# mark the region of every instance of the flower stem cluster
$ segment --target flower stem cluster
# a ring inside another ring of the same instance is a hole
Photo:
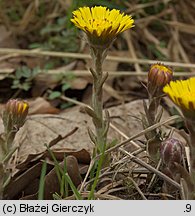
[[[146,128],[160,122],[160,121],[162,114],[162,108],[160,111],[159,108],[160,102],[163,95],[163,94],[162,90],[165,85],[169,83],[172,78],[173,73],[171,69],[159,63],[152,65],[148,73],[148,82],[146,87],[147,89],[149,101],[148,100],[148,105],[147,105],[144,100],[144,105],[145,115],[142,120],[142,121],[144,128]],[[147,149],[150,156],[154,161],[157,161],[159,157],[159,150],[161,141],[160,136],[160,131],[154,130],[150,132],[145,134],[147,141]]]
[[[19,129],[23,126],[28,113],[28,109],[29,107],[27,103],[23,101],[20,101],[15,99],[13,100],[9,100],[5,106],[2,117],[4,126],[4,133],[0,138],[0,200],[3,196],[3,190],[5,186],[8,182],[10,178],[10,174],[7,167],[9,160],[17,148],[13,147],[13,143],[15,136]]]
[[[186,194],[185,194],[187,199],[195,199],[195,96],[195,77],[185,80],[171,81],[170,84],[166,85],[163,90],[169,97],[181,110],[183,114],[187,129],[188,129],[190,138],[189,140],[190,162],[190,169],[189,176],[185,169],[184,170],[180,168],[180,170],[183,175],[184,181],[185,179]]]
[[[110,10],[105,7],[100,6],[96,6],[91,8],[87,7],[83,7],[73,12],[73,17],[71,20],[78,28],[85,32],[86,37],[89,44],[94,67],[90,69],[93,79],[93,88],[92,97],[91,108],[86,108],[86,112],[91,116],[95,127],[95,133],[89,128],[89,135],[91,139],[95,146],[93,156],[94,158],[97,154],[101,154],[101,156],[93,170],[94,174],[96,169],[95,179],[90,192],[89,199],[93,199],[94,191],[96,187],[100,172],[104,159],[104,153],[107,147],[107,135],[109,127],[109,116],[107,111],[105,114],[105,118],[103,112],[103,102],[102,98],[103,90],[103,85],[108,75],[107,73],[103,73],[102,66],[103,62],[106,57],[108,48],[117,36],[122,32],[133,27],[134,20],[130,17],[132,16],[125,15],[118,10],[114,9]],[[92,179],[95,175],[91,175]]]

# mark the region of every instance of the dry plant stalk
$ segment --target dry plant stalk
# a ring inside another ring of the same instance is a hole
[[[107,134],[109,127],[109,116],[107,111],[104,118],[103,111],[103,103],[102,99],[103,85],[108,75],[107,73],[103,74],[102,67],[103,62],[106,58],[108,49],[119,33],[120,33],[132,27],[133,27],[134,20],[129,16],[122,13],[118,10],[114,9],[110,10],[105,7],[100,6],[96,6],[91,8],[87,7],[83,7],[73,12],[73,17],[71,20],[77,27],[85,32],[86,39],[90,47],[91,55],[94,64],[94,68],[90,69],[93,79],[92,106],[92,108],[86,108],[86,112],[91,116],[95,127],[95,133],[90,129],[88,130],[91,140],[94,144],[94,148],[93,157],[101,153],[101,157],[97,162],[93,170],[95,174],[95,179],[90,192],[88,199],[94,198],[94,193],[97,183],[100,172],[104,159],[104,155],[107,145]],[[94,177],[94,174],[90,176]]]
[[[189,144],[190,156],[190,168],[189,173],[181,166],[177,163],[175,163],[176,166],[181,175],[184,180],[184,185],[183,183],[184,190],[184,194],[186,199],[195,199],[195,77],[185,80],[171,81],[170,84],[165,86],[163,90],[170,98],[181,110],[183,114],[187,129],[188,129],[190,138]]]
[[[159,110],[159,107],[161,99],[163,95],[162,88],[171,81],[173,73],[171,69],[159,63],[152,65],[149,71],[148,76],[148,82],[146,87],[148,94],[149,99],[148,106],[144,100],[144,107],[145,115],[143,115],[142,122],[144,128],[147,128],[159,122],[160,122],[162,115],[163,109]],[[159,152],[161,140],[160,133],[156,130],[154,130],[150,132],[145,134],[145,136],[147,140],[147,149],[148,153],[152,160],[156,161],[157,162],[159,158]]]

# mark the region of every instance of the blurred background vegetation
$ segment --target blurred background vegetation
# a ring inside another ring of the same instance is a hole
[[[106,6],[111,9],[115,8],[131,15],[135,20],[135,27],[131,30],[119,36],[111,48],[111,55],[118,52],[120,56],[127,55],[122,53],[128,53],[129,58],[140,59],[150,59],[160,61],[166,61],[190,63],[194,62],[195,50],[195,41],[194,37],[195,33],[195,1],[189,0],[103,0],[4,0],[0,0],[0,48],[33,49],[44,51],[69,52],[88,54],[88,48],[86,43],[82,38],[82,34],[73,25],[70,21],[72,15],[72,11],[82,6],[88,6],[101,5]],[[18,96],[23,97],[43,96],[44,90],[39,92],[34,93],[32,87],[37,84],[37,78],[39,81],[38,85],[40,88],[40,80],[42,81],[46,78],[40,78],[40,70],[54,70],[63,67],[67,65],[66,70],[79,70],[87,68],[85,61],[77,61],[75,64],[75,59],[71,58],[57,58],[49,56],[40,57],[36,56],[30,57],[18,55],[14,56],[6,56],[1,53],[0,59],[1,83],[0,94],[7,92],[7,97],[1,97],[1,101],[5,101],[10,97],[14,97]],[[70,81],[72,82],[74,76],[66,76],[58,74],[50,79],[50,83],[45,89],[52,89],[52,94],[48,98],[53,99],[62,95],[71,88]],[[148,71],[148,65],[132,64],[132,65],[119,62],[115,70],[130,71]],[[193,71],[189,68],[181,68],[177,67],[176,71]],[[12,68],[14,70],[7,76],[5,72]],[[71,98],[81,93],[74,93],[70,92]],[[53,87],[51,83],[59,83]],[[9,93],[6,88],[11,88]]]

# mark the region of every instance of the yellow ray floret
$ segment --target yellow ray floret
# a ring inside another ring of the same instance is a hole
[[[163,90],[166,94],[168,94],[172,101],[177,105],[184,111],[185,110],[191,110],[195,111],[195,77],[185,80],[171,81],[170,84],[166,85]]]
[[[110,10],[105,7],[100,6],[96,6],[91,8],[87,7],[82,7],[77,10],[73,12],[73,17],[71,20],[76,26],[82,30],[87,33],[87,35],[98,37],[104,37],[115,38],[119,33],[124,31],[132,27],[133,27],[134,20],[128,15],[124,15],[124,13],[120,13],[120,11],[115,9],[111,10]]]
[[[23,113],[29,108],[28,103],[21,101],[18,102],[17,112],[21,114]]]
[[[158,64],[153,64],[151,67],[151,71],[153,68],[156,69],[159,73],[159,71],[163,71],[165,73],[172,74],[173,73],[171,69],[168,67],[160,63],[156,63]]]

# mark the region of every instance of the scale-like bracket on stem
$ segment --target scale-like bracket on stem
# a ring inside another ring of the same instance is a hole
[[[86,107],[84,108],[87,114],[91,117],[92,117],[93,121],[96,126],[101,127],[101,121],[100,120],[92,108],[88,107]]]
[[[96,146],[97,144],[97,140],[96,136],[92,130],[88,127],[88,133],[91,140]]]
[[[96,73],[93,68],[91,68],[89,69],[92,75],[94,80],[97,80],[98,78],[98,77]]]
[[[106,136],[108,132],[110,123],[110,119],[108,110],[105,110],[105,114],[104,127],[103,136]]]
[[[108,72],[105,72],[102,77],[99,83],[98,82],[98,86],[97,90],[98,88],[97,94],[99,94],[99,91],[103,90],[102,89],[102,87],[108,77]]]

